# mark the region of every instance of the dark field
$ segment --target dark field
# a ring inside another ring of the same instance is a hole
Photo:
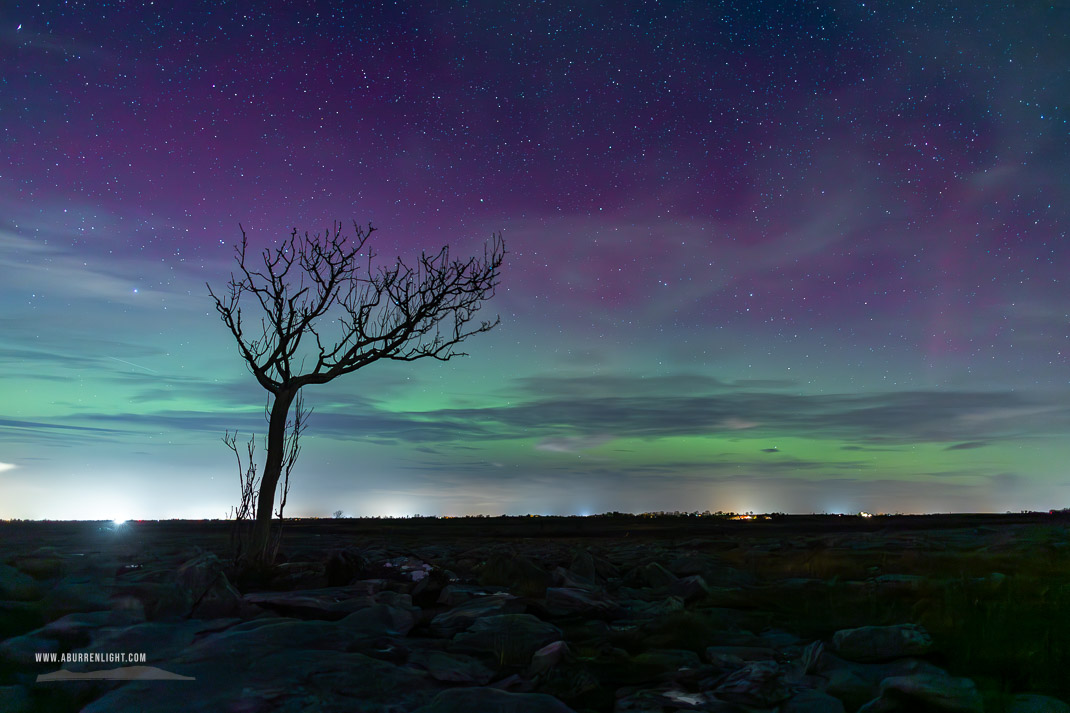
[[[741,522],[715,517],[492,518],[286,521],[277,570],[256,576],[227,568],[233,522],[0,523],[0,710],[448,711],[721,711],[1064,710],[1056,700],[1014,698],[1025,692],[1070,701],[1070,519],[1058,514],[872,517],[780,516]],[[35,681],[38,673],[111,669],[120,664],[34,663],[35,652],[145,652],[148,665],[195,681]],[[854,652],[834,636],[840,629],[919,624],[932,640],[923,646]],[[896,689],[886,678],[926,678],[947,689],[932,695]]]

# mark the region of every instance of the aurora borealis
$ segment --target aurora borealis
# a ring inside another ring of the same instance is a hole
[[[298,229],[321,233],[333,220],[373,222],[382,259],[450,248],[469,255],[500,230],[509,249],[498,295],[484,308],[503,323],[463,345],[470,356],[446,362],[383,363],[304,394],[313,411],[294,478],[287,515],[523,514],[621,511],[946,512],[1061,508],[1070,504],[1070,180],[1067,99],[1070,95],[1070,9],[1062,3],[730,2],[340,3],[185,4],[12,2],[0,9],[0,277],[0,518],[220,518],[238,498],[237,469],[220,438],[226,429],[264,434],[264,393],[246,370],[206,291],[229,277],[239,222],[262,248]]]

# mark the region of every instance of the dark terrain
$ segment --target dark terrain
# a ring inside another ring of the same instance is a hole
[[[279,566],[265,575],[236,572],[228,565],[233,522],[4,522],[0,528],[0,711],[389,711],[393,712],[776,711],[787,713],[915,711],[1070,712],[1070,590],[1070,518],[1057,514],[850,517],[780,516],[743,521],[714,516],[633,516],[286,521]],[[35,653],[145,652],[145,666],[196,680],[117,680],[36,681],[39,674],[115,669],[124,663],[35,663]]]

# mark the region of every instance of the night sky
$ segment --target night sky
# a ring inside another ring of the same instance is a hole
[[[298,229],[321,233],[333,220],[371,222],[384,260],[450,246],[457,256],[476,253],[499,230],[509,249],[498,294],[481,312],[501,315],[501,326],[464,344],[469,356],[446,362],[380,363],[304,394],[313,412],[295,473],[287,515],[580,514],[611,511],[912,512],[1043,510],[1070,505],[1070,140],[1070,10],[1064,2],[730,2],[339,3],[3,3],[0,26],[0,518],[222,518],[238,498],[238,467],[220,439],[226,429],[263,435],[266,392],[254,382],[206,291],[228,280],[241,224],[260,248]]]

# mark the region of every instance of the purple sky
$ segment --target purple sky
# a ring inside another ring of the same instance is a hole
[[[0,396],[0,517],[219,517],[238,491],[232,456],[217,440],[225,428],[263,432],[263,398],[213,309],[204,284],[227,282],[240,222],[258,247],[338,220],[374,223],[381,256],[412,256],[448,243],[460,256],[502,231],[509,251],[500,292],[487,309],[501,314],[502,326],[465,344],[470,357],[445,363],[382,364],[305,397],[315,409],[290,503],[294,514],[427,514],[680,510],[895,511],[1043,509],[1067,505],[1070,411],[1069,181],[1070,10],[1057,4],[739,2],[722,3],[334,3],[184,4],[180,11],[149,4],[7,3],[0,11],[0,295],[3,299]]]

